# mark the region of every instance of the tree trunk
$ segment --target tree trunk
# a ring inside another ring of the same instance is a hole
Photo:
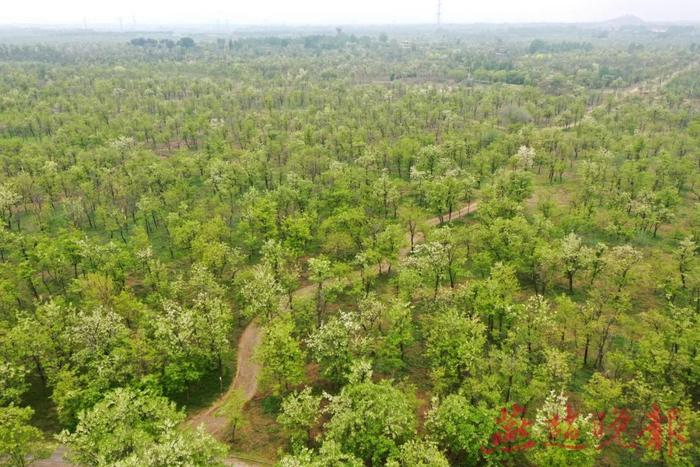
[[[322,301],[323,297],[322,290],[322,283],[318,284],[316,299],[317,328],[320,328],[321,324],[322,316]]]

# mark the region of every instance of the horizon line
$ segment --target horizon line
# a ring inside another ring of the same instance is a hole
[[[317,22],[244,22],[238,23],[223,19],[217,19],[198,21],[167,21],[161,22],[144,20],[121,25],[118,21],[103,21],[99,20],[89,21],[84,20],[72,22],[43,23],[25,22],[0,22],[0,27],[53,29],[68,28],[74,28],[84,30],[86,25],[93,27],[104,28],[115,27],[126,32],[135,28],[154,27],[190,27],[243,28],[260,28],[283,27],[293,28],[316,27],[417,27],[433,26],[438,27],[471,26],[538,25],[593,25],[613,23],[624,16],[605,20],[569,21],[564,20],[556,21],[491,21],[487,20],[467,22],[443,22],[439,25],[434,22]],[[700,19],[654,20],[644,20],[636,16],[640,21],[639,25],[700,25]]]

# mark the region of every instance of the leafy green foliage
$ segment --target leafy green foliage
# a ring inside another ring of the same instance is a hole
[[[256,357],[260,362],[262,367],[261,376],[261,383],[270,387],[275,394],[287,391],[293,386],[300,384],[304,377],[304,356],[299,344],[293,334],[294,325],[289,314],[283,314],[268,324],[263,333],[262,342],[257,351]]]
[[[227,396],[227,398],[220,408],[217,414],[226,418],[228,424],[229,434],[229,439],[234,443],[236,439],[237,430],[243,426],[246,422],[246,418],[244,412],[245,399],[239,390],[235,390]]]
[[[434,467],[448,467],[450,464],[444,455],[431,443],[423,441],[411,440],[401,446],[399,454],[389,459],[386,465],[392,467],[407,467],[411,466]]]
[[[337,396],[333,396],[325,410],[332,417],[325,425],[325,439],[335,441],[346,452],[350,453],[367,462],[380,463],[399,452],[399,446],[410,439],[416,432],[416,419],[413,407],[413,402],[410,395],[395,387],[387,380],[377,384],[365,379],[349,382]]]
[[[29,423],[34,411],[29,407],[18,407],[11,405],[6,407],[0,407],[0,454],[3,465],[22,466],[28,465],[27,456],[35,452],[37,443],[42,437],[41,432]]]
[[[307,387],[303,391],[288,395],[282,403],[281,412],[277,419],[283,429],[289,438],[292,447],[294,451],[298,451],[306,445],[310,440],[310,430],[315,424],[319,416],[320,410],[321,396],[314,396],[311,392],[311,388]]]
[[[474,465],[482,461],[481,447],[486,446],[495,428],[494,420],[496,419],[494,411],[488,409],[482,406],[474,406],[465,397],[455,394],[451,394],[441,401],[435,400],[432,408],[427,416],[425,426],[429,439],[433,440],[449,454],[449,458],[453,463]]]
[[[71,459],[80,464],[87,465],[222,465],[221,460],[227,449],[202,431],[182,431],[177,427],[184,418],[184,414],[176,409],[174,404],[161,396],[156,396],[127,389],[117,389],[107,395],[91,409],[80,414],[78,425],[73,433],[65,432],[61,434],[62,441],[68,445]]]

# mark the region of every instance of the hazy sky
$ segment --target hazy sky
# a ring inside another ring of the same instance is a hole
[[[183,23],[276,24],[430,23],[435,22],[438,0],[190,0],[186,1],[168,0],[0,0],[0,24],[58,24],[105,23],[118,24],[121,17],[124,26],[154,24]],[[602,20],[626,14],[633,14],[649,21],[700,21],[700,0],[442,0],[443,23],[501,22],[580,22]]]

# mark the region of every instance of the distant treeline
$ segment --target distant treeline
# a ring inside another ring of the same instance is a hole
[[[171,39],[163,39],[159,40],[151,38],[140,37],[132,39],[129,43],[134,46],[145,47],[165,47],[170,49],[176,47],[191,48],[195,46],[195,43],[193,39],[189,37],[180,38],[177,42]]]
[[[574,51],[590,51],[593,49],[593,45],[588,42],[574,42],[570,41],[554,42],[546,42],[540,39],[536,39],[531,42],[529,49],[530,53],[556,53]]]
[[[276,49],[294,47],[303,47],[304,49],[316,51],[327,50],[338,50],[346,48],[351,45],[358,44],[368,47],[374,45],[378,42],[387,43],[388,39],[387,35],[383,33],[377,37],[365,36],[357,36],[353,34],[344,34],[341,29],[337,29],[337,34],[333,35],[328,35],[318,34],[295,37],[261,37],[241,38],[237,39],[230,44],[231,48],[238,49],[255,49],[263,48]]]

